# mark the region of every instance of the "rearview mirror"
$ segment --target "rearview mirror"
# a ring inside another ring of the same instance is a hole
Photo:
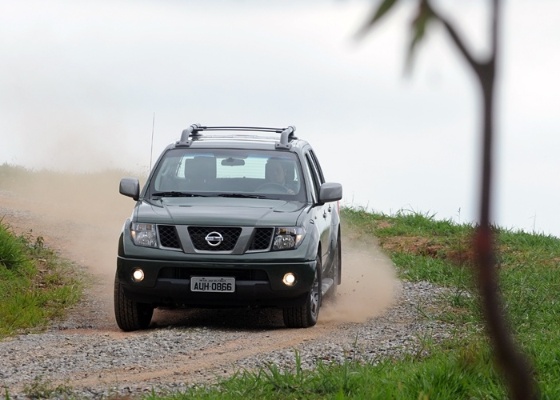
[[[221,165],[224,166],[241,166],[245,165],[245,161],[242,159],[230,157],[227,158],[221,161]]]

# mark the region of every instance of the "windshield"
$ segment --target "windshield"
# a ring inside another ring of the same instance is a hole
[[[148,192],[150,196],[172,197],[187,196],[217,196],[246,197],[305,200],[305,193],[300,164],[295,154],[288,152],[257,150],[215,149],[173,149],[168,151],[160,161],[152,178]]]

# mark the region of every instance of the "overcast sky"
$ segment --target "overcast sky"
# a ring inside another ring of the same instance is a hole
[[[408,209],[466,223],[477,219],[480,106],[475,80],[440,28],[431,29],[417,56],[412,75],[403,76],[408,23],[413,12],[408,1],[360,42],[353,38],[376,2],[351,0],[298,1],[228,0],[217,1],[159,0],[86,1],[82,0],[16,1],[0,0],[0,163],[75,171],[117,167],[144,171],[149,168],[153,117],[155,121],[153,158],[191,123],[278,126],[296,125],[299,136],[309,139],[316,149],[329,180],[344,184],[344,204],[389,213]],[[560,137],[559,91],[560,87],[560,3],[556,0],[512,0],[504,2],[498,93],[498,160],[495,220],[504,227],[560,235],[560,188],[558,184]],[[442,0],[435,3],[452,17],[480,55],[486,50],[488,23],[487,0]]]

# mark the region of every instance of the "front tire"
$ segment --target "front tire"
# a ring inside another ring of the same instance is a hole
[[[337,247],[335,251],[334,262],[336,263],[333,267],[333,284],[329,293],[329,298],[336,301],[336,296],[338,287],[341,283],[342,267],[342,247],[340,233],[339,231],[337,242]]]
[[[290,328],[305,328],[313,326],[317,323],[320,308],[322,299],[321,283],[322,279],[321,275],[322,267],[321,258],[318,254],[316,260],[315,276],[311,288],[304,305],[297,307],[287,307],[283,309],[283,317],[285,325]]]
[[[117,275],[115,276],[114,289],[114,311],[117,324],[122,331],[131,331],[145,329],[149,327],[153,314],[154,307],[149,304],[139,303],[127,297]]]

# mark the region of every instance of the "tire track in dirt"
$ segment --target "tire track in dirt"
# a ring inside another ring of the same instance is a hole
[[[101,383],[110,384],[115,382],[117,376],[120,384],[124,384],[140,382],[155,384],[168,383],[178,381],[193,383],[202,383],[212,380],[216,377],[232,374],[237,369],[236,361],[277,350],[289,350],[304,342],[318,338],[329,332],[331,328],[324,327],[299,331],[295,334],[280,330],[269,332],[254,332],[248,335],[243,333],[242,337],[228,339],[221,345],[185,354],[176,354],[166,357],[164,365],[157,363],[150,365],[141,364],[135,365],[128,365],[125,369],[121,368],[103,370],[94,376],[72,377],[72,387],[88,387],[95,386]],[[227,332],[221,337],[228,338]],[[61,380],[58,384],[64,384]]]

